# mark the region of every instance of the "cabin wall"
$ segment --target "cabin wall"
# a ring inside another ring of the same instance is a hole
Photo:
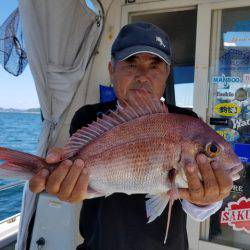
[[[107,1],[102,1],[105,12],[105,25],[104,30],[98,51],[95,56],[90,76],[87,90],[87,94],[86,98],[82,104],[91,104],[99,102],[99,84],[107,84],[110,82],[109,78],[108,67],[108,63],[110,59],[110,54],[112,43],[119,31],[122,26],[126,24],[129,20],[129,16],[122,16],[122,8],[127,8],[125,7],[130,5],[138,7],[136,9],[140,6],[141,11],[136,10],[133,14],[139,13],[143,11],[145,13],[150,13],[154,11],[152,7],[154,8],[156,13],[163,11],[168,6],[186,6],[193,6],[197,5],[201,3],[225,2],[225,0],[196,0],[192,1],[188,0],[183,1],[179,0],[151,1],[153,0],[135,0],[135,3],[130,3],[126,5],[125,0],[111,0]],[[149,4],[146,8],[144,4],[145,3]],[[109,10],[107,14],[107,9]]]
[[[96,55],[95,56],[92,69],[90,76],[89,83],[89,87],[87,93],[86,103],[89,104],[95,103],[99,101],[99,84],[107,84],[110,82],[108,70],[108,62],[110,61],[111,49],[112,44],[116,36],[120,29],[121,25],[121,8],[124,0],[117,0],[115,1],[110,1],[109,3],[105,2],[104,8],[106,9],[105,14],[105,24],[103,33],[101,41]]]

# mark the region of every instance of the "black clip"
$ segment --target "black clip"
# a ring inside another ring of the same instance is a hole
[[[40,237],[36,242],[37,245],[40,246],[44,246],[45,244],[45,239],[42,237]]]

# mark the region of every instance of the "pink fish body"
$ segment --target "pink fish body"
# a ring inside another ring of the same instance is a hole
[[[183,170],[186,163],[194,163],[197,153],[202,152],[210,156],[207,148],[212,145],[218,149],[218,156],[209,158],[220,163],[219,164],[224,167],[229,174],[235,173],[242,166],[240,160],[232,150],[231,145],[201,120],[190,116],[170,113],[160,104],[158,107],[158,114],[149,108],[145,109],[145,103],[140,114],[138,109],[134,109],[134,114],[128,109],[118,109],[117,113],[112,113],[96,123],[92,123],[88,128],[83,128],[74,134],[66,146],[65,158],[77,154],[76,158],[80,158],[84,160],[87,172],[90,176],[90,187],[102,194],[110,194],[116,192],[121,192],[129,194],[136,193],[142,193],[157,194],[165,192],[171,189],[172,185],[171,181],[168,177],[170,170],[175,169],[176,175],[175,183],[177,187],[188,187]],[[117,114],[125,120],[122,121],[114,120]],[[87,139],[86,145],[82,148],[82,138]],[[98,127],[100,135],[94,134]]]
[[[159,101],[138,94],[132,103],[123,108],[119,107],[116,111],[106,115],[101,119],[77,131],[70,139],[64,148],[64,158],[81,158],[85,163],[85,170],[89,175],[89,189],[88,198],[93,198],[99,196],[106,196],[116,192],[120,192],[128,194],[138,193],[147,194],[146,208],[149,223],[162,213],[170,199],[166,193],[171,189],[181,187],[188,187],[183,169],[187,163],[195,162],[195,156],[200,152],[204,153],[213,161],[217,161],[231,175],[235,174],[242,168],[242,164],[231,148],[230,144],[219,135],[200,119],[191,116],[169,113],[165,105]],[[0,159],[5,160],[4,164],[0,165],[0,169],[21,177],[30,176],[45,167],[51,167],[42,158],[2,148],[0,152]],[[171,205],[174,200],[170,196]]]

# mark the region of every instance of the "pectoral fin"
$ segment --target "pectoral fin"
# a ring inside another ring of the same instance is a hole
[[[146,210],[147,214],[148,222],[149,223],[153,221],[159,216],[161,215],[168,203],[169,202],[168,216],[167,220],[165,237],[164,240],[164,244],[166,243],[168,234],[171,217],[172,207],[175,199],[173,194],[171,196],[166,193],[161,193],[163,194],[155,195],[146,195],[146,198],[150,198],[146,201]]]
[[[148,220],[148,224],[149,223],[153,221],[159,216],[161,215],[168,203],[169,199],[169,195],[166,194],[166,193],[162,193],[158,195],[145,195],[147,196],[145,197],[150,199],[146,200],[146,211]]]

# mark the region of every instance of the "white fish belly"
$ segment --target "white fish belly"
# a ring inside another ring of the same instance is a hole
[[[108,169],[109,171],[102,172],[102,171],[99,172],[91,171],[89,184],[91,188],[101,193],[105,194],[109,194],[117,192],[125,193],[129,194],[136,193],[150,193],[152,194],[165,192],[169,190],[167,174],[162,172],[162,167],[156,167],[153,172],[144,167],[136,169],[127,168],[125,166],[120,168],[114,167],[116,168],[111,167]]]

